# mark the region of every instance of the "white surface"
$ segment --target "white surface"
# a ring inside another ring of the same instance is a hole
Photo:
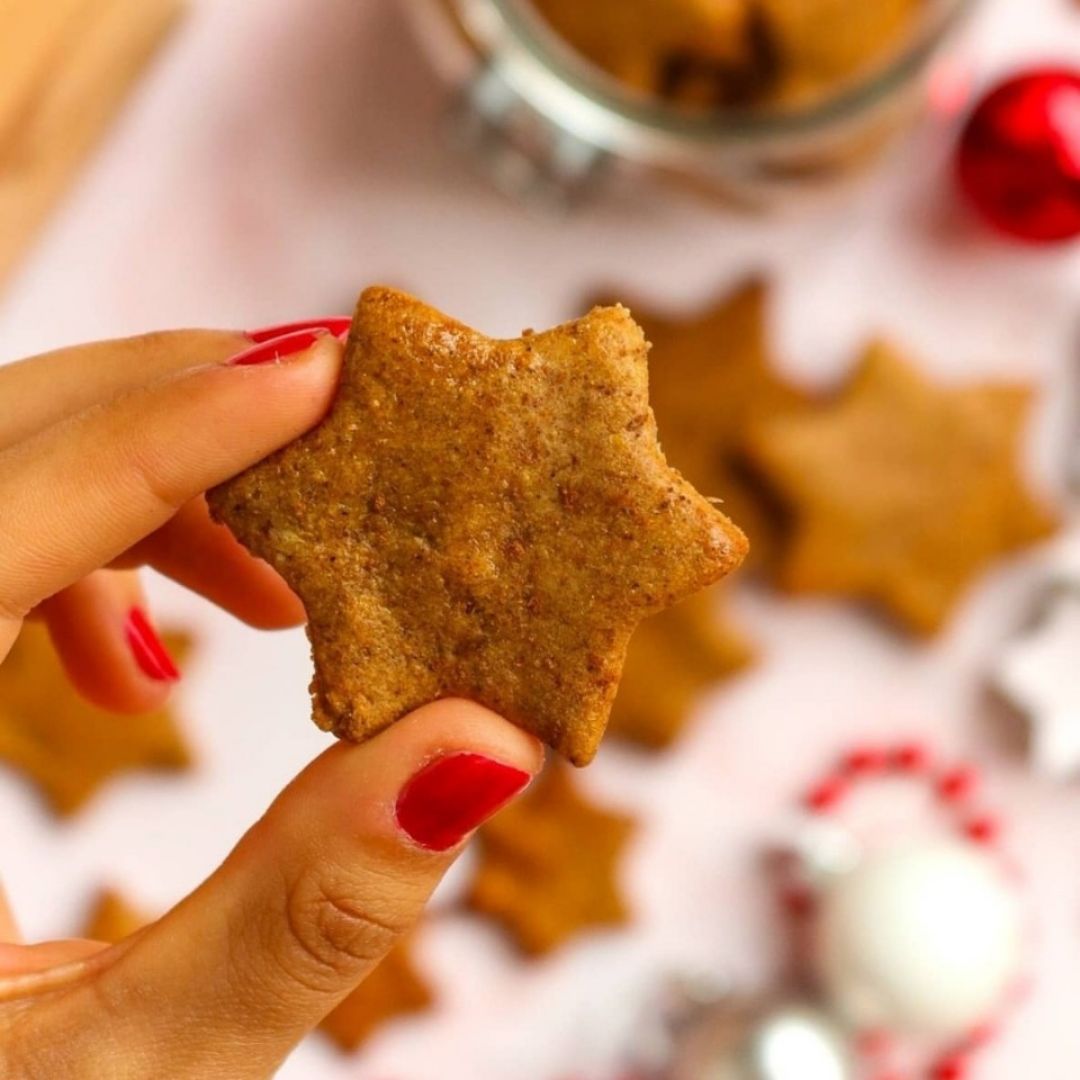
[[[950,204],[941,174],[947,134],[928,128],[865,188],[812,218],[785,222],[733,218],[677,196],[623,186],[568,223],[536,219],[499,200],[438,142],[442,95],[408,42],[393,0],[203,0],[2,302],[0,359],[83,339],[179,324],[256,325],[350,306],[358,287],[376,280],[401,284],[488,332],[510,334],[563,319],[599,284],[619,283],[635,294],[689,306],[755,269],[776,281],[776,347],[791,375],[813,382],[838,377],[869,335],[885,332],[905,342],[946,379],[1023,375],[1048,390],[1029,452],[1032,474],[1051,483],[1072,383],[1080,264],[1075,248],[1062,253],[1016,251],[990,238]],[[677,750],[655,759],[610,746],[581,782],[598,797],[640,813],[646,822],[624,871],[637,929],[579,942],[538,965],[523,965],[489,927],[457,914],[445,914],[422,937],[421,962],[442,999],[438,1013],[383,1032],[362,1059],[347,1061],[312,1039],[282,1072],[290,1080],[545,1080],[607,1061],[653,971],[670,963],[708,961],[748,984],[766,984],[783,960],[758,861],[758,845],[773,836],[796,791],[847,742],[872,735],[925,734],[945,749],[991,762],[992,786],[1025,867],[1038,929],[1035,993],[979,1067],[983,1080],[1072,1080],[1080,1070],[1080,862],[1074,837],[1079,792],[1042,783],[990,738],[984,684],[987,663],[1023,614],[1038,557],[1005,564],[976,591],[944,637],[927,647],[905,643],[849,607],[825,602],[790,602],[747,589],[737,598],[738,615],[761,644],[761,666],[714,696]],[[205,875],[287,779],[325,743],[306,718],[307,655],[301,635],[257,636],[164,583],[153,590],[158,613],[198,626],[203,644],[181,697],[202,767],[180,781],[124,780],[70,825],[56,826],[18,780],[0,774],[0,842],[4,875],[31,934],[68,934],[92,888],[109,878],[151,907],[168,905]],[[1067,0],[990,0],[971,41],[981,77],[1031,58],[1080,56],[1080,18]]]

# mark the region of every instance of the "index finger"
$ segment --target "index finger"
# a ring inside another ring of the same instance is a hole
[[[221,364],[164,378],[81,413],[0,454],[0,617],[14,623],[47,597],[112,560],[170,519],[180,507],[212,486],[245,469],[314,426],[326,412],[334,393],[342,354],[342,343],[325,333],[302,333],[279,339],[266,352],[267,363],[256,366]]]
[[[6,406],[0,417],[0,448],[6,447],[84,409],[159,378],[181,370],[219,363],[250,345],[252,339],[240,332],[205,330],[179,330],[80,345],[35,356],[0,367],[0,399]]]

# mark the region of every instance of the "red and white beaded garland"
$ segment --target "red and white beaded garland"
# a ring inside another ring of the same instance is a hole
[[[943,1025],[964,1020],[963,1031],[944,1037],[945,1049],[931,1054],[932,1063],[920,1074],[930,1080],[968,1080],[976,1054],[993,1038],[1004,1012],[1019,992],[1022,918],[1016,875],[1001,844],[1003,822],[983,803],[981,775],[972,764],[940,762],[925,743],[912,741],[889,745],[863,744],[852,748],[802,794],[801,807],[818,824],[837,822],[857,788],[885,778],[901,778],[926,787],[945,822],[947,841],[884,852],[862,876],[878,879],[840,887],[818,881],[806,860],[789,862],[779,897],[807,940],[817,940],[819,949],[839,948],[849,966],[854,965],[856,978],[872,988],[875,976],[910,979],[912,964],[901,957],[900,973],[889,969],[888,950],[878,946],[889,937],[889,919],[903,918],[905,899],[917,898],[918,882],[926,883],[942,897],[966,897],[975,917],[963,921],[982,924],[971,932],[986,938],[973,940],[973,949],[989,956],[986,969],[959,975],[974,1002],[995,1000],[975,1022],[967,1023],[961,1011]],[[872,1080],[913,1080],[914,1073],[895,1064],[904,1038],[887,1025],[876,1025],[855,1040]],[[839,946],[822,925],[859,911],[862,917],[875,916],[875,902],[882,921],[880,931],[841,933]],[[817,956],[809,961],[826,996],[841,1013],[845,1012],[842,978],[839,993],[827,970],[837,959]],[[844,871],[836,880],[851,882],[857,871]],[[882,989],[882,999],[896,1005],[885,990],[897,991],[895,985]],[[915,985],[927,975],[926,965],[915,973]],[[871,940],[870,956],[856,955]],[[939,871],[947,876],[933,885],[933,874]],[[846,889],[850,896],[835,900]],[[903,929],[911,933],[910,919]]]

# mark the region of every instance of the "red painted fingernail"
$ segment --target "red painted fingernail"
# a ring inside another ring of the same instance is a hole
[[[346,316],[332,316],[320,318],[301,320],[246,332],[247,336],[255,343],[260,344],[304,330],[322,329],[337,337],[342,337],[348,334],[352,319]]]
[[[174,682],[179,680],[180,673],[174,662],[145,613],[136,606],[129,611],[125,625],[125,636],[134,658],[141,671],[151,679],[161,682]]]
[[[229,366],[250,366],[277,362],[307,350],[328,333],[323,327],[297,331],[262,342],[234,356],[227,362]]]
[[[524,788],[532,778],[529,773],[475,753],[455,753],[437,760],[426,766],[411,778],[400,793],[396,806],[396,816],[399,826],[419,845],[433,851],[445,851],[456,845]]]

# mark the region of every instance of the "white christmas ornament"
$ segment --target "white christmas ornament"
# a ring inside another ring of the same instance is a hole
[[[1018,977],[1022,954],[1023,920],[1019,896],[991,856],[957,840],[906,844],[867,856],[857,868],[837,878],[820,896],[815,959],[825,992],[835,1009],[857,1029],[890,1031],[957,1039],[991,1017]]]

